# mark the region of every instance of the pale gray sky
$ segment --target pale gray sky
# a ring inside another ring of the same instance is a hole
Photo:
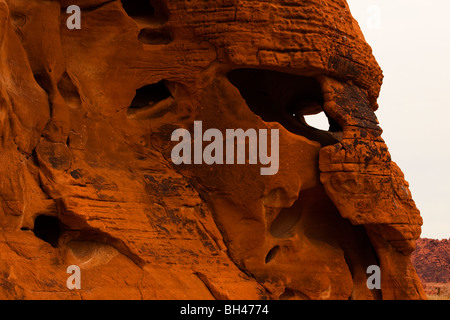
[[[384,81],[378,102],[380,107],[376,113],[384,132],[383,137],[387,144],[393,159],[404,172],[417,206],[421,212],[424,222],[422,229],[422,237],[442,239],[450,236],[450,100],[447,96],[450,92],[450,25],[449,20],[450,0],[347,0],[353,15],[358,22],[376,58],[384,73]]]
[[[410,185],[410,190],[423,218],[422,237],[440,239],[450,239],[450,99],[447,95],[450,91],[450,25],[448,18],[450,11],[450,0],[347,0],[353,15],[358,22],[368,43],[372,47],[374,55],[384,72],[384,81],[378,102],[380,107],[376,114],[384,131],[383,137],[387,144],[393,159],[400,167]],[[328,128],[322,117],[313,119],[309,118],[307,122],[318,128]]]

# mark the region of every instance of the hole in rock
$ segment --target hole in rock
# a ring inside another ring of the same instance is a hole
[[[167,11],[164,5],[161,1],[153,0],[121,0],[123,8],[130,18],[131,18],[141,25],[148,26],[156,23],[160,24],[168,20]]]
[[[149,45],[156,45],[167,44],[173,41],[172,36],[168,30],[164,28],[164,24],[168,19],[167,11],[164,5],[161,1],[153,0],[143,0],[139,1],[135,0],[121,0],[124,9],[128,16],[134,20],[141,28],[138,36],[138,40],[143,43]]]
[[[280,251],[280,247],[278,245],[274,247],[267,253],[265,260],[265,262],[266,264],[270,262],[278,253]]]
[[[41,72],[43,73],[38,73],[34,74],[34,78],[37,84],[48,94],[50,93],[52,89],[52,81],[49,76],[48,74]]]
[[[270,231],[271,235],[277,238],[288,238],[293,236],[293,229],[297,223],[300,219],[302,210],[302,204],[300,198],[289,208],[282,208],[277,216],[273,221],[270,227]]]
[[[150,45],[167,44],[171,42],[172,41],[172,37],[169,32],[168,30],[162,29],[148,29],[146,28],[141,30],[138,36],[138,38],[142,43]]]
[[[320,130],[324,130],[325,131],[330,129],[330,126],[329,121],[324,112],[323,111],[319,113],[314,115],[305,115],[304,117],[305,123],[311,127],[312,127],[316,128]]]
[[[139,111],[141,111],[144,109],[148,109],[152,107],[159,102],[171,97],[172,97],[169,90],[162,80],[157,83],[145,86],[141,88],[136,90],[136,94],[133,100],[132,99],[131,105],[128,109],[128,115],[132,115]]]
[[[40,215],[35,219],[33,231],[36,236],[56,248],[58,244],[58,241],[61,231],[59,220],[55,217],[48,216],[44,215]]]
[[[278,122],[289,131],[295,134],[300,135],[325,145],[335,144],[338,141],[330,132],[318,129],[311,126],[305,121],[305,117],[322,113],[328,120],[328,116],[323,111],[324,100],[319,82],[315,78],[311,77],[290,74],[268,70],[243,68],[231,71],[227,75],[229,80],[240,92],[252,112],[261,117],[264,122]]]
[[[122,4],[123,7],[125,11],[130,17],[134,19],[139,18],[146,18],[144,17],[152,18],[156,12],[151,4],[150,0],[121,0]]]

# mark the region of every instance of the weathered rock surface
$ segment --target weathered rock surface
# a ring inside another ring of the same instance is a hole
[[[450,283],[450,239],[437,240],[435,239],[421,238],[416,241],[416,249],[412,255],[412,262],[420,278],[423,283]]]
[[[400,170],[391,160],[374,113],[383,75],[344,0],[276,1],[225,0],[221,1],[128,1],[84,0],[77,3],[82,9],[82,30],[68,30],[65,9],[72,1],[0,0],[0,299],[420,299],[426,297],[410,260],[422,221]],[[258,165],[174,165],[171,160],[171,133],[179,127],[192,131],[194,120],[202,120],[204,128],[231,129],[280,129],[279,172],[272,176],[261,176]],[[324,111],[330,122],[330,131],[321,131],[305,125],[302,116]],[[382,290],[368,290],[366,268],[371,265],[381,266]],[[75,264],[82,269],[81,289],[68,290],[66,267]]]

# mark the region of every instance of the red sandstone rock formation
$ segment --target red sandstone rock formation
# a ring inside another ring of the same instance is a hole
[[[450,283],[450,239],[437,240],[433,239],[422,238],[416,241],[416,249],[412,255],[412,262],[419,276],[423,283]]]
[[[344,0],[278,1],[225,0],[221,1],[123,1],[92,0],[76,1],[82,10],[82,30],[68,30],[65,9],[73,1],[0,0],[0,177],[0,299],[420,299],[426,297],[409,259],[422,222],[400,170],[391,160],[374,113],[383,75]],[[174,165],[171,160],[171,133],[178,128],[192,129],[194,120],[202,120],[204,128],[280,129],[280,163],[277,175],[261,177],[258,165]],[[330,131],[321,131],[305,125],[303,115],[324,111],[330,120]],[[368,290],[366,268],[371,265],[381,266],[382,290]],[[75,264],[82,270],[81,289],[68,290],[66,267]]]

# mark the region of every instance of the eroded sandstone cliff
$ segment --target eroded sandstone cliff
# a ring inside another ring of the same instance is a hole
[[[392,162],[375,114],[383,74],[344,0],[202,1],[176,0],[159,1],[77,0],[81,10],[81,30],[66,28],[67,8],[73,1],[0,0],[0,299],[420,299],[426,297],[410,259],[422,222],[400,169]],[[272,176],[260,176],[259,168],[251,165],[173,165],[171,133],[179,127],[192,131],[194,120],[202,120],[204,128],[279,129],[279,172]],[[331,124],[329,132],[311,128],[302,121],[306,114],[325,112]],[[381,290],[368,290],[366,269],[371,265],[381,266]],[[78,265],[82,273],[81,289],[67,289],[67,266]]]

